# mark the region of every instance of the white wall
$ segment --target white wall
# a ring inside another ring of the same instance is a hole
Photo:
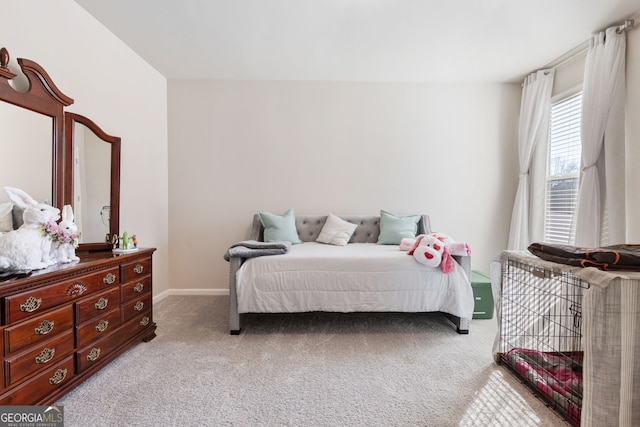
[[[4,2],[2,8],[3,23],[0,29],[0,44],[8,49],[13,61],[19,57],[31,59],[45,68],[60,90],[76,101],[66,109],[92,118],[105,132],[122,137],[121,204],[121,230],[137,233],[143,246],[158,248],[154,260],[154,291],[156,295],[169,288],[168,237],[168,196],[166,79],[146,63],[72,0],[43,1],[33,0],[22,0],[18,2]]]
[[[168,80],[170,157],[169,180],[171,233],[171,288],[223,289],[228,287],[228,266],[222,257],[229,244],[246,238],[252,217],[258,208],[280,213],[293,206],[299,214],[377,214],[381,208],[397,214],[429,213],[434,229],[470,243],[473,249],[472,268],[487,271],[489,262],[505,247],[517,179],[516,132],[520,93],[520,85],[478,84],[425,84]]]

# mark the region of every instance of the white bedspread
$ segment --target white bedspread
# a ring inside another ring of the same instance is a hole
[[[474,306],[473,292],[467,275],[457,263],[454,272],[444,275],[439,268],[428,267],[419,263],[396,246],[367,243],[351,243],[345,246],[336,246],[311,242],[291,246],[289,253],[283,255],[265,256],[247,260],[237,272],[237,286],[238,308],[240,313],[261,313],[325,311],[334,312],[372,311],[403,312],[421,312],[442,311],[462,318],[471,319]]]

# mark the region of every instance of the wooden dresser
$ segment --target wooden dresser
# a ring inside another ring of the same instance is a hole
[[[155,249],[150,248],[131,253],[115,255],[108,251],[79,254],[81,260],[75,263],[55,265],[47,269],[33,272],[32,276],[0,282],[1,325],[0,344],[3,360],[0,370],[0,405],[46,405],[51,404],[128,349],[141,341],[154,339],[156,327],[152,315],[152,255]]]

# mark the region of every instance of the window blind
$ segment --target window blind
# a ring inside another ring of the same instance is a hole
[[[575,241],[572,223],[576,206],[579,182],[581,150],[580,127],[582,94],[580,93],[553,104],[551,108],[547,166],[547,176],[545,214],[545,242],[571,244]]]

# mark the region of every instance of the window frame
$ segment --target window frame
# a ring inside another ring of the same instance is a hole
[[[545,156],[544,193],[545,197],[544,204],[543,225],[544,241],[548,243],[568,244],[572,245],[575,241],[574,217],[576,207],[574,203],[571,215],[571,219],[567,233],[568,237],[566,241],[565,240],[551,239],[550,224],[550,199],[551,193],[549,189],[551,183],[571,179],[576,179],[575,202],[577,202],[577,195],[580,183],[581,171],[581,146],[579,134],[578,135],[578,147],[580,151],[578,169],[576,172],[557,175],[551,175],[551,158],[552,142],[551,138],[552,134],[552,120],[553,108],[558,104],[569,100],[578,96],[583,97],[582,85],[551,97],[551,107],[549,111],[549,123]],[[578,118],[578,126],[581,127],[582,110]],[[583,99],[580,98],[580,105]]]

